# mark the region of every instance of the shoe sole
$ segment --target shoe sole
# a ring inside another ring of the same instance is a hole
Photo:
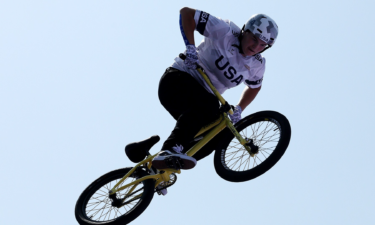
[[[185,169],[185,170],[194,168],[196,164],[197,163],[195,159],[189,156],[181,155],[170,155],[166,156],[159,156],[154,158],[152,162],[152,164],[155,168],[160,170],[162,169],[166,169],[171,168],[166,164],[165,159],[172,156],[179,157],[181,161],[182,161],[184,165],[181,169]]]

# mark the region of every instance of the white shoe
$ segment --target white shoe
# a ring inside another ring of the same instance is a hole
[[[182,153],[183,148],[181,145],[171,148],[174,150],[163,150],[153,159],[152,164],[155,168],[160,170],[162,169],[173,168],[168,160],[172,160],[173,156],[178,158],[178,162],[181,166],[181,169],[190,169],[194,168],[197,163],[196,159],[192,157]]]

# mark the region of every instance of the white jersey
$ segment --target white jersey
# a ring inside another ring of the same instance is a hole
[[[240,54],[238,46],[240,45],[238,37],[241,31],[239,27],[229,20],[223,20],[202,11],[196,10],[195,16],[196,30],[200,33],[205,36],[204,39],[197,48],[199,63],[203,68],[210,79],[215,88],[222,94],[228,89],[237,86],[243,82],[248,86],[252,88],[257,88],[262,85],[263,75],[265,71],[265,59],[259,54],[252,56],[245,57]],[[190,74],[202,85],[210,92],[212,92],[197,70],[189,69],[179,57],[176,57],[172,67]]]

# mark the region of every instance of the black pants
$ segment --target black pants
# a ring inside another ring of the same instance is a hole
[[[171,134],[165,142],[161,150],[170,150],[177,144],[181,145],[185,147],[194,137],[202,127],[216,119],[219,115],[219,108],[220,106],[217,97],[210,93],[189,74],[173,68],[168,68],[162,77],[159,84],[159,98],[161,103],[177,122],[175,127]]]

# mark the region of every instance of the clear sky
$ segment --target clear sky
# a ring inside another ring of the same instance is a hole
[[[278,110],[290,119],[292,130],[292,138],[287,152],[275,167],[259,178],[243,183],[232,183],[222,180],[215,172],[213,165],[213,154],[199,162],[195,169],[183,172],[174,186],[170,188],[167,196],[155,196],[149,207],[133,224],[147,224],[163,217],[162,223],[195,224],[338,224],[374,224],[375,194],[375,170],[374,131],[375,123],[374,58],[374,1],[367,0],[349,1],[320,0],[310,1],[225,1],[219,0],[197,1],[70,1],[14,1],[0,2],[0,130],[1,224],[51,224],[58,225],[77,224],[73,211],[78,196],[96,178],[109,171],[135,165],[126,158],[123,148],[128,143],[141,140],[157,133],[165,141],[174,126],[174,120],[160,104],[157,94],[159,80],[164,71],[185,48],[178,26],[179,9],[186,6],[203,10],[218,17],[231,20],[241,27],[252,14],[265,13],[276,21],[280,30],[276,45],[264,54],[268,61],[262,89],[253,103],[243,112],[244,116],[262,110]],[[232,104],[236,104],[244,86],[225,92],[224,97]],[[162,140],[152,150],[152,154],[160,150]],[[196,33],[196,44],[203,38]],[[162,215],[166,209],[171,209],[170,213]]]

